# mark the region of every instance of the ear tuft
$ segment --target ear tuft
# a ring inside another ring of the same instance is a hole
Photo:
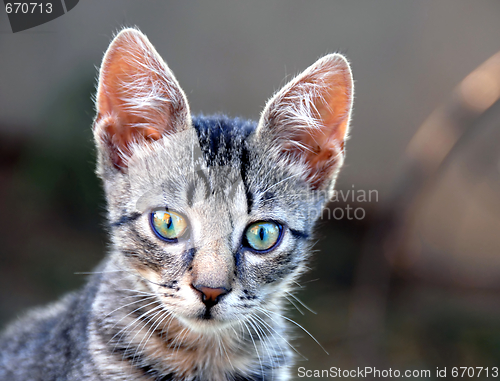
[[[141,144],[159,139],[163,136],[186,128],[191,124],[189,108],[185,95],[171,71],[144,34],[135,29],[128,28],[121,31],[113,40],[104,56],[100,71],[96,103],[97,115],[94,126],[94,132],[99,148],[108,149],[107,154],[115,167],[123,169],[127,166],[127,161],[132,154],[132,147],[135,142]]]
[[[292,162],[300,162],[306,165],[308,181],[313,189],[321,189],[329,186],[335,179],[336,174],[344,161],[344,145],[348,133],[353,101],[353,82],[350,67],[346,59],[341,54],[331,54],[322,58],[292,80],[281,90],[273,96],[266,106],[262,114],[257,133],[267,139]]]

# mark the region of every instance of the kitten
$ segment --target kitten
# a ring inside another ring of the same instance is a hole
[[[114,39],[104,57],[100,72],[96,102],[97,114],[93,128],[98,156],[97,173],[102,179],[107,199],[111,247],[109,254],[83,289],[46,308],[33,311],[7,329],[0,338],[0,380],[288,380],[291,376],[294,355],[288,340],[291,322],[284,314],[284,303],[296,279],[305,269],[315,220],[333,193],[335,179],[344,159],[344,144],[350,121],[353,96],[353,82],[348,62],[339,53],[325,56],[295,78],[269,100],[258,123],[220,116],[192,118],[186,97],[172,73],[145,36],[136,29],[124,29]]]

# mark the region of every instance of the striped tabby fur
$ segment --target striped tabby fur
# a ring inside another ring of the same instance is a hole
[[[9,327],[0,338],[0,380],[214,380],[289,380],[293,369],[293,352],[289,343],[290,320],[284,316],[284,303],[292,291],[294,282],[306,267],[314,224],[332,194],[335,179],[344,159],[344,146],[350,119],[353,95],[352,79],[348,63],[338,54],[326,55],[290,82],[268,102],[258,123],[219,116],[192,118],[185,95],[172,73],[143,34],[134,29],[125,29],[117,35],[105,55],[100,73],[94,130],[98,154],[97,174],[102,178],[107,199],[111,250],[85,288],[48,307],[34,311]],[[152,232],[150,214],[156,207],[178,212],[189,220],[189,239],[174,243],[164,242]],[[254,221],[276,221],[282,225],[281,238],[275,248],[265,253],[253,252],[241,242],[245,229]],[[210,305],[203,301],[198,284],[205,290],[225,290]]]

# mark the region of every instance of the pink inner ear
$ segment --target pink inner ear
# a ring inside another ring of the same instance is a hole
[[[100,74],[97,98],[97,107],[98,113],[94,127],[96,134],[106,145],[114,165],[119,168],[126,167],[128,158],[132,155],[131,149],[132,143],[158,140],[164,135],[186,122],[186,116],[189,112],[183,93],[169,69],[144,35],[136,30],[128,29],[121,32],[111,44],[104,58]]]
[[[295,157],[302,158],[310,169],[308,176],[311,186],[315,189],[321,188],[328,180],[339,165],[344,155],[344,145],[349,125],[352,102],[352,81],[349,67],[344,59],[337,59],[333,64],[315,67],[310,68],[308,73],[298,80],[296,84],[291,86],[290,93],[284,98],[290,100],[304,99],[311,103],[305,108],[310,110],[309,114],[304,116],[304,120],[309,127],[296,129],[288,135],[288,139],[296,144],[285,144],[283,149]],[[285,107],[297,107],[292,104]]]
[[[114,166],[120,169],[127,167],[127,159],[132,155],[131,148],[131,143],[134,142],[159,140],[161,135],[158,131],[147,127],[132,127],[135,121],[120,121],[119,119],[112,117],[103,118],[98,116],[95,125],[98,126],[101,140],[106,144],[110,157]]]

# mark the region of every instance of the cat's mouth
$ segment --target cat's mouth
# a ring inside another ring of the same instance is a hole
[[[220,332],[221,329],[227,328],[233,326],[234,322],[230,320],[221,318],[216,316],[211,309],[205,308],[203,311],[196,315],[187,316],[179,315],[177,316],[180,322],[186,327],[194,331],[201,333],[211,333]]]
[[[179,319],[184,326],[195,332],[200,333],[217,333],[221,330],[232,325],[228,321],[224,321],[216,319],[212,317],[208,319],[203,317],[205,315],[195,318],[186,318],[182,317]]]
[[[196,315],[192,318],[191,319],[202,324],[216,325],[220,325],[226,323],[226,319],[225,319],[221,317],[215,312],[214,311],[212,307],[208,306],[207,306],[197,315]]]
[[[211,320],[214,320],[213,315],[210,308],[205,308],[205,312],[199,316],[200,321],[201,320],[205,320],[207,321]]]

